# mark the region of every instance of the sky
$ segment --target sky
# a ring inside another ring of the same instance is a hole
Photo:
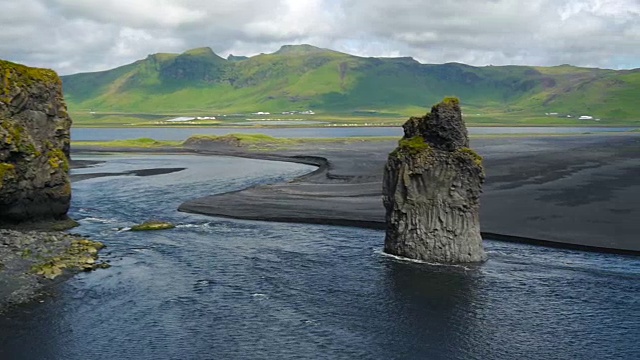
[[[423,63],[459,62],[478,66],[507,64],[549,66],[565,64],[616,69],[640,68],[640,0],[95,0],[0,0],[0,58],[33,66],[51,68],[62,74],[104,70],[127,64],[158,52],[179,53],[192,48],[207,46],[223,57],[229,54],[249,56],[277,51],[284,44],[309,44],[361,56],[391,57],[410,56]]]

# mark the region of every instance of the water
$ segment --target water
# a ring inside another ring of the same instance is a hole
[[[306,138],[360,137],[379,136],[393,136],[402,137],[402,127],[395,127],[333,127],[311,128],[262,128],[258,129],[246,128],[223,128],[219,127],[213,128],[72,128],[71,136],[74,141],[101,141],[135,139],[145,137],[161,140],[169,140],[180,141],[197,134],[206,135],[224,135],[232,133],[264,134],[275,137]],[[518,134],[571,134],[617,132],[624,132],[636,129],[632,127],[470,127],[468,133],[478,135]]]
[[[111,262],[113,268],[79,275],[56,288],[54,297],[0,317],[0,359],[17,359],[379,359],[636,359],[640,349],[637,339],[640,332],[640,258],[577,252],[515,244],[486,241],[490,260],[482,266],[433,266],[402,261],[381,254],[382,231],[340,227],[231,220],[179,213],[174,210],[184,199],[243,188],[253,184],[285,180],[311,170],[306,165],[220,157],[131,155],[107,157],[107,166],[88,170],[97,172],[156,167],[188,167],[184,172],[148,177],[116,177],[92,179],[75,183],[71,215],[82,223],[76,231],[108,244],[101,257]],[[132,233],[117,230],[153,217],[178,223],[178,229],[160,232]]]

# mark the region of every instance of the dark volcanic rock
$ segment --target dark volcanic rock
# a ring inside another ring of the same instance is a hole
[[[383,187],[383,201],[386,211],[386,225],[385,252],[399,256],[431,262],[446,263],[477,262],[487,259],[482,244],[479,221],[479,199],[484,176],[481,157],[469,149],[467,131],[462,118],[458,99],[448,98],[432,108],[430,113],[421,118],[412,117],[403,126],[405,134],[397,149],[389,155],[384,174]]]
[[[428,144],[437,149],[449,151],[454,151],[461,148],[469,148],[469,143],[467,130],[462,118],[460,108],[457,99],[447,98],[443,103],[433,106],[430,113],[423,117],[411,117],[403,126],[405,139],[413,138],[420,135]]]
[[[68,173],[69,167],[69,138],[71,122],[63,99],[61,82],[56,73],[50,70],[32,68],[0,60],[0,223],[14,223],[28,221],[38,221],[65,218],[69,206],[71,191]]]

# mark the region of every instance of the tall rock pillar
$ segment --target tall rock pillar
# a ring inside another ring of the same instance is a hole
[[[462,117],[458,98],[445,98],[442,102],[432,107],[431,112],[422,117],[412,117],[403,125],[404,135],[396,149],[390,154],[385,168],[383,184],[383,201],[386,211],[386,225],[385,252],[391,254],[408,258],[439,263],[456,263],[479,262],[486,260],[480,233],[479,214],[479,198],[484,177],[482,158],[469,148],[468,134]]]

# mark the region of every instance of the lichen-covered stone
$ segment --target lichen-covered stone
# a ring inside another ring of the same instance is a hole
[[[70,129],[71,123],[62,94],[62,84],[56,73],[51,70],[32,68],[0,60],[0,223],[14,223],[28,221],[39,221],[65,218],[70,203],[69,160]]]
[[[43,257],[36,264],[32,265],[30,269],[31,273],[39,275],[51,280],[63,274],[64,269],[90,271],[100,268],[108,268],[110,264],[97,262],[98,258],[98,251],[105,247],[102,243],[85,239],[78,239],[72,241],[65,251],[61,253],[57,256]]]
[[[151,221],[147,221],[141,224],[131,227],[130,231],[145,231],[166,230],[175,228],[174,224],[167,222],[152,220]]]
[[[385,168],[383,184],[383,200],[386,211],[386,225],[385,252],[395,255],[430,262],[449,263],[479,262],[486,259],[480,234],[479,215],[479,199],[484,176],[481,157],[469,148],[467,131],[462,119],[459,101],[454,98],[448,98],[432,108],[430,113],[422,117],[412,117],[403,126],[405,134],[397,149],[390,154]]]

